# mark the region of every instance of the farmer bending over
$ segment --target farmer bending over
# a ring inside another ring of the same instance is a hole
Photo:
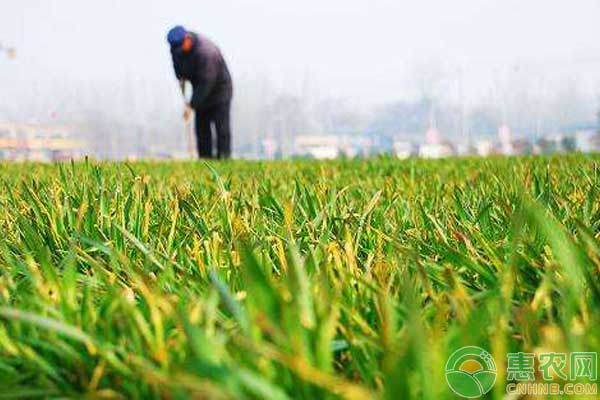
[[[203,158],[215,158],[211,127],[214,123],[216,134],[216,157],[224,159],[229,158],[231,154],[230,110],[233,90],[231,77],[228,68],[218,47],[208,39],[198,34],[187,31],[183,26],[177,26],[169,31],[167,39],[170,45],[175,74],[180,83],[182,93],[185,100],[185,82],[189,81],[193,88],[191,102],[186,102],[185,119],[190,118],[192,110],[195,111],[195,128],[198,157]]]

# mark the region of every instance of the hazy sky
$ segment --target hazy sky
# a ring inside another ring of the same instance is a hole
[[[248,80],[268,74],[275,85],[282,87],[297,85],[298,77],[308,76],[320,94],[362,99],[366,101],[379,102],[413,95],[416,88],[406,83],[433,65],[440,65],[452,76],[460,66],[465,76],[465,90],[472,95],[487,91],[491,81],[506,73],[525,73],[529,76],[546,75],[551,82],[556,76],[600,82],[600,0],[431,0],[411,1],[389,0],[304,0],[300,1],[270,0],[168,1],[160,0],[3,0],[0,14],[0,42],[18,48],[18,59],[11,67],[0,57],[0,81],[1,85],[22,84],[30,79],[42,83],[61,75],[88,81],[117,82],[126,75],[149,81],[149,85],[173,81],[165,34],[169,27],[179,23],[210,36],[221,46],[235,77]]]

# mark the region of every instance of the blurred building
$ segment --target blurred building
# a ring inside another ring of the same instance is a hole
[[[454,151],[452,145],[447,142],[440,144],[424,144],[420,146],[419,151],[419,156],[423,158],[427,158],[434,159],[450,157],[454,155]]]
[[[376,146],[373,138],[368,136],[362,135],[344,135],[341,139],[341,151],[343,156],[350,157],[367,157],[371,155],[376,154],[380,149]]]
[[[592,128],[578,130],[575,134],[575,146],[578,151],[585,153],[593,153],[600,152],[600,133],[599,128],[591,127]]]
[[[393,144],[393,154],[397,157],[401,159],[405,159],[414,156],[418,155],[417,147],[413,143],[408,141],[396,140]]]
[[[66,125],[62,126],[58,125],[54,126],[46,125],[25,124],[15,123],[0,123],[0,159],[7,160],[56,161],[76,159],[83,157],[84,153],[84,142],[71,139],[76,128]]]
[[[515,151],[512,138],[512,132],[508,125],[502,124],[498,130],[498,142],[496,143],[495,150],[496,153],[506,155],[511,155],[515,154]]]
[[[277,143],[273,138],[269,137],[267,137],[261,141],[261,154],[262,152],[264,158],[268,160],[272,160],[276,158],[276,153],[277,155],[278,149]]]
[[[427,158],[443,158],[453,156],[455,152],[452,144],[442,138],[440,132],[435,128],[430,128],[426,133],[425,143],[420,146],[418,153],[420,157]]]
[[[574,146],[576,150],[585,153],[600,153],[600,111],[597,114],[597,121],[596,125],[591,125],[580,127],[575,131],[574,136]]]
[[[475,146],[477,155],[484,157],[488,156],[492,154],[494,147],[494,143],[490,140],[478,140]]]
[[[338,157],[340,154],[341,141],[339,136],[331,135],[299,135],[295,137],[294,144],[294,155],[299,156],[317,159],[332,159]]]
[[[468,156],[477,154],[477,149],[472,144],[468,143],[457,143],[455,146],[455,152],[457,156]]]
[[[479,155],[484,156],[493,154],[500,155],[518,155],[529,154],[533,152],[533,146],[529,140],[524,138],[515,138],[512,131],[508,125],[503,124],[499,127],[496,140],[492,142],[490,141],[479,142],[477,151]]]

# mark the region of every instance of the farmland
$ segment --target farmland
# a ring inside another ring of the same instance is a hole
[[[381,158],[366,160],[197,163],[79,163],[59,165],[1,164],[0,225],[3,239],[0,243],[0,398],[180,398],[273,399],[456,398],[447,385],[443,370],[447,359],[458,347],[472,345],[488,349],[496,360],[499,376],[489,398],[505,397],[506,352],[563,351],[600,351],[600,180],[599,157],[572,156],[424,161]]]

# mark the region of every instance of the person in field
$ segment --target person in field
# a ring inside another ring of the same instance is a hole
[[[231,138],[230,113],[233,90],[232,80],[228,68],[219,48],[207,38],[199,34],[188,31],[183,26],[176,26],[168,32],[167,39],[170,46],[175,75],[179,81],[184,98],[186,100],[185,83],[190,82],[193,88],[191,101],[186,103],[185,117],[189,118],[193,109],[195,113],[195,128],[198,157],[203,158],[213,158],[228,159],[231,154]],[[212,124],[216,131],[216,154],[213,148]]]

